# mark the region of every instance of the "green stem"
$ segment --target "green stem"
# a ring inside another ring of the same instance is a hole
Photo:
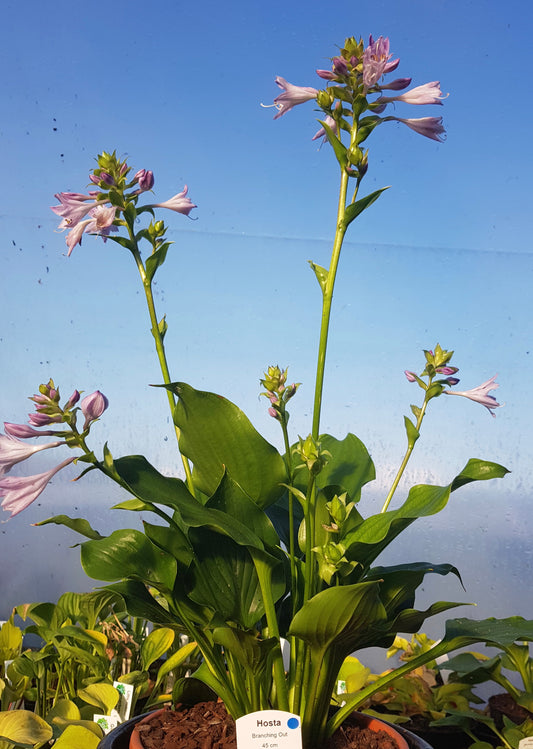
[[[128,229],[132,242],[135,246],[135,250],[131,250],[137,266],[142,282],[148,308],[151,325],[151,330],[154,340],[161,371],[165,385],[169,385],[172,381],[170,375],[162,336],[159,327],[153,296],[151,280],[147,276],[146,271],[139,250],[137,249],[135,236],[132,228],[128,223]],[[190,466],[186,457],[180,453],[181,458],[185,473],[187,485],[190,491],[194,496],[194,486]],[[173,392],[167,389],[166,391],[172,418],[173,419],[176,402]],[[174,424],[174,428],[179,449],[180,429]]]
[[[393,497],[414,449],[415,441],[409,444],[401,464],[399,468],[381,511],[381,513],[386,512]],[[418,430],[419,432],[429,401],[426,397],[418,415],[416,425],[417,432]],[[427,392],[431,385],[431,377],[427,387]]]
[[[347,227],[343,222],[344,217],[349,176],[344,168],[341,172],[341,178],[337,216],[337,225],[330,264],[326,280],[323,289],[323,298],[321,324],[319,341],[313,413],[312,436],[317,441],[319,434],[325,365],[332,301],[337,269],[343,242]]]

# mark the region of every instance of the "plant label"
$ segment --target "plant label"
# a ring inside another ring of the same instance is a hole
[[[528,737],[521,740],[520,741],[518,745],[518,749],[533,749],[533,737]]]
[[[127,720],[130,716],[134,690],[134,686],[130,684],[126,684],[115,680],[112,685],[116,688],[120,695],[119,701],[116,706],[111,712],[111,716],[117,718],[120,723]]]
[[[118,717],[109,715],[93,714],[93,721],[97,723],[103,731],[105,735],[115,728],[119,725],[120,721]]]
[[[276,710],[265,710],[251,713],[236,719],[236,736],[238,749],[302,749],[301,721],[299,716],[288,712]]]

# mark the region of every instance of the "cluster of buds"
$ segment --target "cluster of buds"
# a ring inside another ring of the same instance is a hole
[[[287,386],[286,384],[287,376],[287,369],[282,370],[277,366],[269,366],[267,372],[264,373],[264,379],[259,380],[266,391],[260,394],[268,398],[271,404],[268,411],[271,416],[287,424],[289,416],[286,410],[286,404],[295,394],[301,383],[293,383]]]
[[[293,448],[292,452],[299,457],[301,464],[296,466],[296,470],[306,467],[309,472],[310,476],[315,477],[321,472],[331,456],[330,452],[322,448],[320,441],[314,439],[311,433],[305,440],[299,436],[299,443]]]
[[[152,190],[154,183],[154,176],[152,170],[140,169],[130,178],[131,169],[125,160],[118,159],[115,152],[111,153],[104,152],[97,157],[97,166],[89,176],[90,183],[99,189],[89,191],[88,194],[65,192],[54,195],[60,204],[51,208],[61,219],[58,230],[69,229],[66,239],[69,256],[77,244],[81,244],[83,234],[95,234],[101,236],[105,242],[112,232],[118,231],[120,226],[126,226],[128,208],[133,209],[134,219],[140,210],[152,210],[156,208],[165,208],[188,216],[191,210],[196,207],[187,196],[187,186],[179,193],[163,203],[145,205],[138,211],[134,210],[140,194]]]
[[[346,535],[360,520],[357,512],[352,513],[355,508],[355,503],[349,499],[345,492],[340,495],[335,494],[330,501],[326,502],[325,506],[329,516],[329,523],[321,525],[323,529],[329,535],[325,543],[313,549],[318,559],[320,577],[329,585],[334,575],[341,577],[347,577],[357,565],[357,562],[348,560],[345,555],[346,548],[342,541]]]
[[[458,384],[460,380],[454,375],[459,371],[457,367],[450,366],[449,363],[453,355],[453,351],[445,351],[438,343],[434,350],[425,350],[426,365],[422,373],[418,375],[409,370],[405,370],[405,375],[409,382],[416,382],[426,393],[426,401],[443,394],[448,395],[457,395],[465,397],[486,407],[491,415],[495,416],[494,409],[501,406],[489,392],[500,387],[496,381],[497,374],[477,387],[467,391],[454,391],[446,389],[446,386],[452,387]],[[445,377],[441,379],[436,379],[439,375]],[[417,411],[416,406],[411,409]],[[423,378],[427,378],[427,382]]]
[[[85,456],[68,458],[47,472],[35,475],[18,477],[4,476],[17,464],[29,458],[37,452],[63,446],[82,449],[86,455],[90,452],[86,447],[85,441],[91,426],[104,412],[108,406],[108,399],[98,390],[80,400],[80,392],[76,389],[61,408],[59,390],[51,378],[48,383],[39,385],[39,393],[29,397],[35,404],[35,412],[29,415],[29,424],[4,423],[5,434],[0,434],[0,495],[2,508],[10,512],[12,517],[28,507],[41,493],[55,474],[75,460]],[[30,445],[22,441],[31,437],[53,436],[60,439],[46,444]],[[84,417],[83,432],[79,432],[76,427],[76,415],[80,410]],[[66,423],[68,429],[41,429],[46,426],[53,426]]]
[[[399,58],[391,59],[389,39],[380,37],[375,41],[371,35],[367,47],[361,39],[347,38],[339,54],[331,59],[331,70],[315,70],[319,77],[328,82],[327,87],[322,90],[307,86],[295,86],[279,76],[274,81],[283,91],[274,100],[273,106],[278,110],[275,119],[280,117],[297,105],[314,99],[325,114],[321,128],[312,139],[323,137],[330,141],[341,164],[350,176],[361,179],[368,167],[368,153],[360,147],[376,126],[386,121],[397,121],[406,125],[414,131],[436,141],[441,141],[445,133],[441,117],[403,118],[393,116],[379,117],[389,105],[398,102],[414,105],[441,105],[444,98],[438,81],[433,81],[392,96],[383,95],[384,91],[398,92],[408,88],[412,78],[397,78],[388,83],[383,83],[383,77],[397,68],[400,62]],[[347,150],[342,146],[340,138],[341,130],[350,133],[350,145]]]

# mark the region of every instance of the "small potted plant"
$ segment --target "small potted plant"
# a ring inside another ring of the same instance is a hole
[[[443,97],[437,81],[409,89],[410,78],[384,79],[399,66],[389,50],[389,40],[381,37],[368,43],[349,37],[328,69],[316,71],[326,88],[299,87],[277,77],[282,93],[274,100],[278,118],[300,103],[314,101],[322,114],[317,135],[328,143],[339,170],[340,187],[332,254],[328,268],[311,262],[322,300],[313,414],[308,436],[294,438],[289,429],[289,404],[296,403],[299,383],[289,381],[287,369],[270,365],[260,381],[270,416],[280,422],[281,451],[263,438],[239,407],[217,393],[205,392],[171,377],[164,343],[168,321],[156,311],[152,285],[172,246],[159,210],[188,214],[196,207],[187,196],[187,187],[169,200],[156,203],[146,197],[154,186],[154,174],[146,169],[135,171],[114,153],[102,152],[90,176],[90,193],[59,193],[53,210],[61,217],[69,256],[85,234],[95,234],[129,252],[138,270],[148,306],[152,334],[178,441],[183,478],[164,476],[141,455],[115,458],[106,443],[101,459],[90,449],[90,431],[108,408],[108,400],[99,390],[82,398],[77,389],[64,401],[53,379],[39,387],[29,424],[6,424],[0,447],[4,470],[42,450],[66,446],[76,452],[44,475],[0,478],[1,505],[14,516],[28,507],[58,470],[74,462],[99,471],[125,489],[127,498],[115,507],[154,518],[140,530],[124,528],[105,536],[81,520],[62,515],[44,522],[64,525],[82,533],[81,562],[89,577],[110,582],[108,588],[122,596],[130,613],[185,633],[198,644],[203,659],[192,680],[177,685],[174,695],[179,702],[192,684],[200,682],[220,697],[232,718],[275,709],[292,715],[306,749],[325,745],[364,701],[401,675],[458,647],[485,640],[496,630],[512,640],[533,638],[530,625],[519,618],[497,621],[451,620],[441,642],[348,699],[333,713],[329,706],[343,660],[352,652],[372,646],[389,648],[398,632],[415,633],[427,618],[453,608],[459,603],[438,601],[423,611],[415,609],[415,592],[428,575],[460,575],[452,564],[425,562],[379,566],[379,555],[415,520],[443,511],[452,493],[468,483],[503,477],[508,470],[494,462],[473,458],[443,486],[416,484],[397,502],[396,492],[416,444],[430,401],[443,395],[460,395],[482,404],[492,413],[499,405],[490,392],[498,386],[493,378],[470,391],[452,390],[458,382],[451,352],[438,345],[425,351],[419,372],[406,371],[407,379],[419,388],[420,400],[405,418],[406,452],[379,513],[365,516],[361,501],[365,485],[375,478],[375,467],[366,446],[351,432],[341,439],[321,432],[322,398],[331,309],[339,260],[346,232],[359,215],[378,200],[386,188],[360,193],[369,163],[367,140],[376,128],[396,120],[429,139],[440,140],[444,132],[441,117],[403,118],[383,114],[389,104],[441,105]],[[23,440],[44,435],[54,439],[49,444],[29,446]]]

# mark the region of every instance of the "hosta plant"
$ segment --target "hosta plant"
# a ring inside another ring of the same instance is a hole
[[[349,37],[327,70],[317,70],[323,89],[295,86],[278,76],[275,119],[301,103],[313,101],[319,112],[320,129],[314,138],[323,138],[340,176],[331,259],[327,268],[311,261],[322,302],[313,411],[308,433],[298,438],[289,428],[289,405],[296,404],[299,384],[288,381],[287,369],[270,365],[260,381],[270,416],[279,421],[281,450],[271,444],[256,430],[240,407],[217,393],[204,392],[172,375],[164,344],[168,320],[157,313],[152,286],[172,247],[161,211],[171,211],[187,215],[196,207],[187,196],[187,187],[166,201],[153,202],[154,174],[148,169],[133,170],[117,153],[102,152],[90,174],[89,193],[58,193],[54,211],[62,220],[69,256],[87,234],[94,234],[131,255],[139,274],[148,309],[152,334],[178,442],[181,467],[174,476],[163,475],[140,454],[117,458],[107,443],[100,458],[90,447],[90,432],[106,410],[109,401],[99,390],[82,398],[76,388],[65,401],[53,379],[39,387],[28,424],[6,424],[0,447],[4,470],[42,450],[67,446],[73,453],[50,471],[32,477],[0,477],[1,505],[14,516],[30,505],[57,471],[74,462],[88,471],[99,470],[124,489],[125,499],[116,508],[144,515],[143,531],[127,528],[104,535],[79,518],[59,516],[45,522],[63,524],[83,534],[81,562],[89,577],[110,582],[108,589],[121,594],[130,614],[185,633],[198,644],[203,659],[193,678],[176,684],[176,700],[200,681],[220,696],[233,717],[275,707],[301,716],[304,746],[320,746],[358,705],[393,679],[453,648],[486,639],[494,628],[509,640],[533,638],[530,626],[519,619],[477,622],[452,620],[441,643],[352,697],[331,716],[329,703],[344,659],[352,652],[371,646],[389,647],[398,632],[415,633],[427,618],[459,605],[441,600],[422,611],[415,607],[415,592],[428,576],[460,575],[452,564],[428,561],[382,566],[380,554],[411,524],[444,509],[453,493],[469,483],[503,477],[508,471],[497,463],[475,458],[456,468],[443,486],[419,484],[408,490],[400,483],[419,436],[430,401],[445,394],[460,395],[484,405],[491,414],[500,406],[490,392],[497,387],[494,377],[473,390],[457,391],[457,369],[451,362],[453,352],[438,345],[425,351],[420,371],[405,373],[421,397],[405,418],[406,453],[376,515],[364,510],[364,487],[375,479],[375,468],[367,448],[354,433],[338,437],[321,432],[322,397],[333,293],[344,237],[355,220],[381,197],[385,188],[364,193],[362,186],[370,164],[368,141],[375,129],[396,120],[435,142],[445,134],[440,116],[412,118],[387,114],[389,106],[440,106],[444,97],[437,81],[409,88],[411,78],[386,78],[400,64],[389,51],[389,40],[381,37],[369,43]],[[49,443],[31,446],[23,440],[49,436]],[[364,388],[364,374],[354,374]],[[284,663],[282,651],[285,641],[288,657]]]

